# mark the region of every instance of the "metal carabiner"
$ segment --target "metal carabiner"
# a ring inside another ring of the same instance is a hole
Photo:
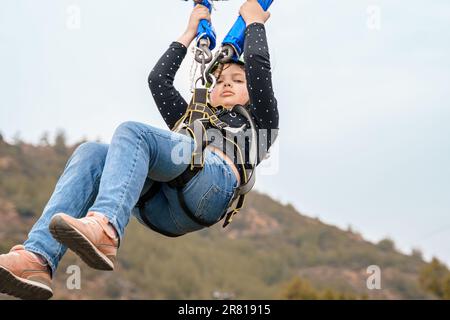
[[[212,60],[213,56],[211,51],[209,48],[209,39],[205,38],[199,39],[199,43],[198,48],[201,50],[197,50],[195,54],[195,60],[199,63],[205,62],[205,64],[210,62]]]
[[[230,44],[227,44],[221,47],[222,54],[222,56],[219,61],[219,62],[224,64],[229,62],[233,59],[232,58],[236,51],[234,47]]]
[[[195,82],[195,88],[199,88],[202,87],[206,88],[207,87],[209,93],[213,90],[217,80],[216,79],[214,75],[210,74],[209,76],[212,80],[212,82],[207,82],[206,79],[206,74],[205,73],[200,76],[200,78],[199,76]],[[198,86],[197,84],[199,80],[202,80],[202,86]],[[211,84],[208,88],[207,85],[207,84],[211,83],[209,84]],[[192,91],[193,93],[193,90]]]
[[[226,45],[219,48],[219,49],[214,56],[208,67],[204,72],[205,78],[209,84],[210,83],[211,83],[219,77],[220,77],[220,73],[216,78],[212,73],[212,69],[218,64],[222,64],[222,65],[228,62],[232,59],[234,53],[233,48],[231,45]]]

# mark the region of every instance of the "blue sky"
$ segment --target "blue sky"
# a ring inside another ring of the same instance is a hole
[[[274,88],[279,103],[280,135],[276,146],[279,169],[273,174],[258,173],[256,188],[286,203],[291,203],[303,213],[344,228],[350,225],[370,240],[377,241],[387,236],[393,238],[400,249],[408,253],[413,248],[420,248],[427,258],[436,255],[450,264],[450,150],[449,145],[450,121],[450,2],[443,0],[427,1],[384,1],[380,0],[312,1],[276,0],[271,9],[272,15],[266,26],[272,60]],[[176,0],[159,1],[77,0],[0,0],[0,132],[9,140],[18,132],[25,141],[36,142],[45,130],[53,134],[60,128],[65,130],[71,143],[83,138],[109,141],[116,127],[123,121],[134,120],[166,128],[147,87],[147,75],[161,54],[185,29],[192,4]],[[218,3],[212,18],[220,41],[236,19],[241,0]],[[189,97],[191,55],[187,55],[174,82],[185,97]],[[80,9],[80,28],[69,27],[73,13],[70,8]],[[368,27],[374,16],[380,28]],[[377,21],[373,8],[380,13]]]

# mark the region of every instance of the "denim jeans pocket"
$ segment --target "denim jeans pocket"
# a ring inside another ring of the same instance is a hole
[[[226,209],[230,201],[232,196],[232,192],[225,191],[221,189],[216,185],[212,184],[199,201],[195,214],[197,217],[206,223],[211,224],[218,222],[220,218]]]

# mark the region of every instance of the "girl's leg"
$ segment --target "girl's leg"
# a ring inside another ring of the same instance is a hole
[[[74,217],[80,218],[84,216],[96,197],[109,145],[92,142],[87,142],[80,145],[74,152],[68,161],[64,170],[57,183],[54,191],[49,201],[45,207],[42,215],[32,228],[24,245],[26,250],[37,253],[45,257],[54,273],[59,262],[67,249],[53,238],[50,233],[48,227],[51,218],[57,213],[64,212]]]
[[[166,182],[172,180],[183,172],[190,163],[191,156],[195,146],[193,139],[184,135],[141,123],[128,121],[121,124],[116,130],[110,144],[100,183],[98,195],[89,211],[98,212],[104,214],[115,228],[121,240],[124,231],[144,186],[145,181],[149,179],[155,181]]]

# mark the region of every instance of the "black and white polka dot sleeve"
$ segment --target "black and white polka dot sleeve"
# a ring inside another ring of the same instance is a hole
[[[174,40],[170,45],[166,52],[163,54],[149,74],[148,81],[151,92],[157,106],[164,120],[171,130],[178,120],[185,112],[188,105],[187,103],[173,85],[174,78],[187,52],[187,48],[182,44]]]
[[[250,98],[250,104],[249,109],[258,127],[269,130],[272,129],[278,129],[279,120],[279,116],[276,99],[273,92],[270,58],[266,32],[264,24],[255,22],[247,26],[245,31],[244,52],[244,58],[246,65],[246,71],[247,85]],[[269,140],[269,147],[271,143]]]

